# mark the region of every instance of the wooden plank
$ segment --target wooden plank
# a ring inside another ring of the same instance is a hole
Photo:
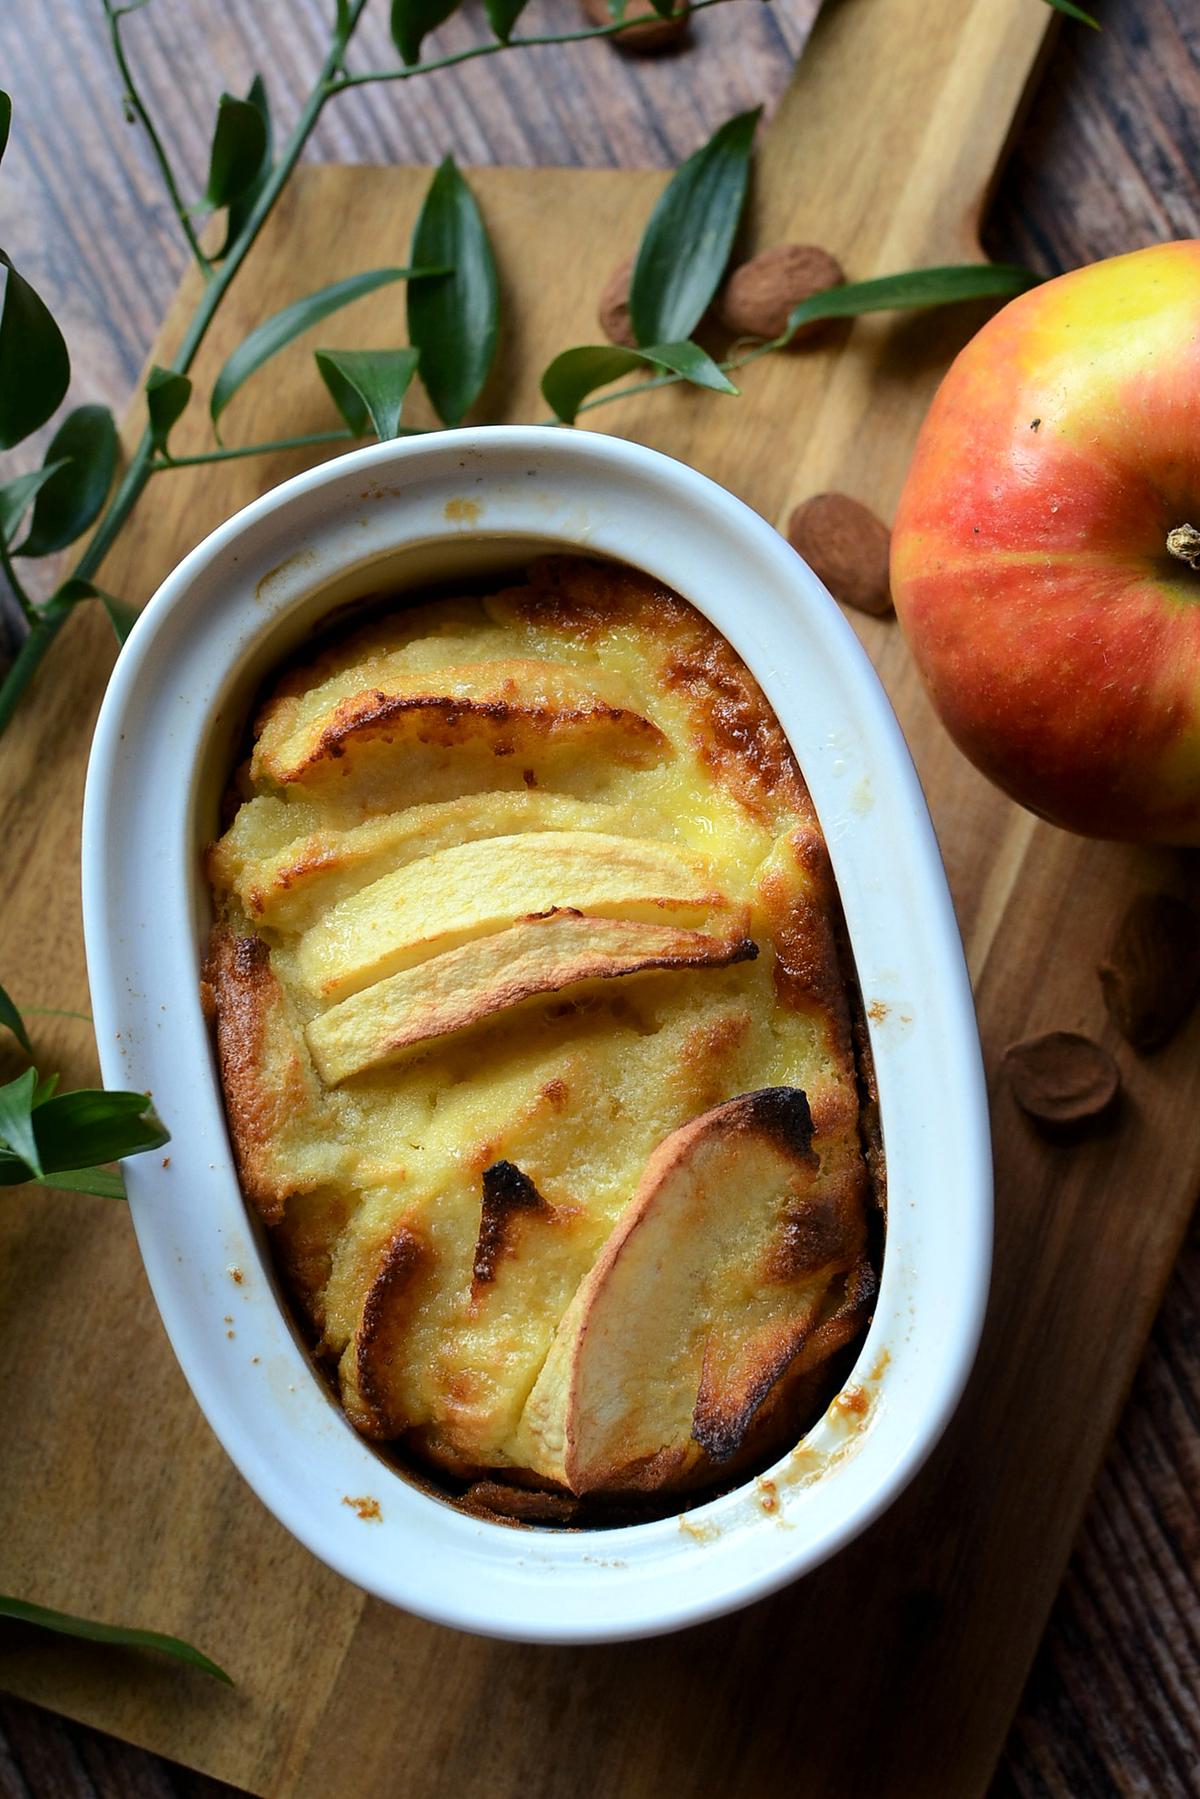
[[[996,1287],[986,1348],[963,1413],[921,1480],[880,1526],[830,1568],[755,1611],[666,1642],[588,1652],[511,1649],[457,1637],[368,1603],[300,1551],[244,1492],[185,1394],[152,1312],[122,1219],[88,1201],[15,1195],[5,1217],[0,1378],[16,1399],[9,1436],[10,1526],[0,1547],[0,1585],[106,1615],[127,1615],[196,1637],[239,1675],[233,1698],[167,1668],[119,1684],[94,1650],[33,1643],[4,1661],[7,1685],[260,1791],[335,1794],[413,1785],[422,1793],[758,1791],[784,1767],[800,1793],[970,1793],[985,1786],[1102,1447],[1183,1224],[1194,1170],[1176,1164],[1177,1125],[1195,1106],[1196,1030],[1151,1064],[1126,1063],[1131,1102],[1114,1136],[1069,1152],[1045,1146],[997,1094],[1000,1206]],[[962,253],[1046,21],[1038,0],[928,8],[914,0],[842,0],[824,20],[769,140],[758,206],[760,240],[800,233],[841,250],[854,275]],[[929,785],[972,955],[990,1060],[1010,1035],[1045,1022],[1102,1029],[1092,965],[1112,919],[1134,887],[1179,880],[1173,860],[1081,844],[1030,824],[967,770],[928,715],[894,628],[865,626]],[[813,486],[840,485],[889,508],[925,395],[948,355],[953,333],[913,323],[860,325],[844,340],[760,367],[740,404],[676,395],[594,416],[715,471],[772,517]],[[102,627],[79,624],[41,678],[42,704],[6,743],[7,915],[31,996],[66,1005],[81,991],[73,855],[80,768],[106,655]],[[549,347],[590,335],[593,297],[618,245],[632,242],[659,185],[655,177],[494,171],[478,183],[521,320],[506,353],[518,378],[493,400],[497,414],[538,417],[534,377]],[[305,171],[259,249],[200,374],[201,384],[250,323],[306,286],[379,259],[381,242],[403,244],[425,177],[416,171]],[[106,576],[136,598],[212,523],[291,468],[283,458],[160,481]],[[251,388],[230,415],[230,435],[269,435],[319,425],[319,396],[298,352],[294,375]],[[394,300],[382,295],[326,341],[395,341]],[[83,1028],[63,1023],[41,1034],[51,1061],[56,1037],[73,1079],[87,1073]]]

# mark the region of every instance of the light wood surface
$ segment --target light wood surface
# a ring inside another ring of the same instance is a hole
[[[886,1520],[828,1570],[741,1617],[663,1643],[581,1653],[492,1647],[404,1619],[357,1595],[291,1543],[239,1484],[186,1394],[148,1300],[124,1219],[90,1201],[19,1193],[5,1203],[0,1384],[9,1397],[0,1587],[189,1634],[230,1666],[240,1682],[233,1696],[157,1666],[123,1678],[90,1648],[29,1642],[2,1662],[8,1686],[265,1793],[764,1792],[782,1777],[801,1794],[970,1793],[985,1786],[1189,1208],[1196,1166],[1179,1152],[1198,1086],[1195,1029],[1151,1063],[1120,1050],[1130,1098],[1112,1135],[1069,1150],[1046,1146],[997,1090],[998,1242],[994,1300],[981,1363],[962,1413],[923,1477]],[[854,276],[964,253],[1046,17],[1037,0],[944,5],[843,0],[827,12],[771,133],[758,186],[758,242],[802,234],[840,252]],[[1093,967],[1126,896],[1140,888],[1195,879],[1181,860],[1076,843],[1015,813],[963,765],[927,713],[894,626],[861,624],[901,715],[931,797],[977,982],[989,1067],[1012,1035],[1051,1023],[1105,1032]],[[772,518],[815,486],[841,486],[889,511],[924,400],[965,320],[864,324],[822,349],[759,366],[739,402],[670,395],[595,415],[608,426],[660,444],[722,478]],[[83,1005],[73,851],[84,753],[109,651],[102,628],[78,622],[42,676],[39,708],[3,746],[7,979],[24,998]],[[485,171],[477,184],[522,321],[507,353],[521,376],[492,402],[511,416],[540,417],[531,379],[552,348],[591,336],[591,301],[617,249],[635,238],[658,177]],[[424,179],[403,171],[306,171],[247,271],[200,381],[251,322],[305,287],[381,259],[382,244],[404,244]],[[106,577],[136,600],[213,522],[292,468],[285,459],[160,480]],[[230,439],[322,424],[321,396],[300,352],[230,409]],[[386,295],[322,333],[329,342],[396,338]],[[85,1027],[46,1021],[39,1043],[78,1080],[88,1075]]]

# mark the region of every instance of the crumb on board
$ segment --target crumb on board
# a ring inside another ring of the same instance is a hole
[[[169,1168],[171,1161],[171,1156],[166,1156],[162,1158],[161,1165],[163,1169]]]
[[[381,1521],[382,1515],[380,1504],[376,1498],[369,1496],[343,1496],[342,1503],[354,1510],[359,1519],[363,1521]]]
[[[244,1274],[240,1267],[234,1266],[229,1266],[228,1273],[235,1284],[241,1285],[244,1280]]]

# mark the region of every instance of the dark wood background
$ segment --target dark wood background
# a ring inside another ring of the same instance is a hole
[[[1200,1788],[1200,1234],[1192,1230],[1098,1487],[997,1777],[995,1794],[1080,1799],[1111,1794],[1190,1799]],[[0,82],[14,94],[15,133],[0,181],[0,237],[51,304],[73,348],[73,397],[123,405],[185,260],[142,137],[124,122],[98,0],[7,0],[0,8]],[[816,10],[816,0],[745,1],[697,19],[688,51],[651,62],[593,44],[507,54],[400,86],[358,90],[327,108],[309,154],[327,160],[432,162],[450,149],[465,163],[666,166],[690,151],[729,112],[779,95]],[[1096,0],[1104,32],[1066,25],[990,213],[988,250],[1049,272],[1170,236],[1200,234],[1200,5],[1196,0]],[[332,0],[155,0],[126,27],[143,90],[194,193],[201,187],[211,118],[220,88],[243,92],[254,69],[264,71],[278,118],[289,119],[319,58]],[[211,1799],[232,1789],[18,1702],[0,1699],[0,1795],[20,1799],[186,1795]],[[385,0],[374,0],[354,53],[364,67],[389,63]],[[576,0],[533,0],[528,29],[567,30],[577,24]],[[476,40],[481,29],[475,0],[433,40],[448,52]]]

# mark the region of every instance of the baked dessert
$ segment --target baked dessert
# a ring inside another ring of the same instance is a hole
[[[566,1516],[579,1501],[678,1504],[794,1440],[825,1403],[871,1313],[879,1237],[878,1169],[867,1128],[870,1084],[855,1048],[852,990],[827,852],[795,758],[759,687],[726,641],[685,601],[622,565],[551,556],[500,590],[391,606],[279,678],[261,706],[231,800],[231,823],[206,856],[216,911],[204,981],[243,1190],[268,1227],[280,1271],[353,1423],[493,1511],[534,1518]]]

